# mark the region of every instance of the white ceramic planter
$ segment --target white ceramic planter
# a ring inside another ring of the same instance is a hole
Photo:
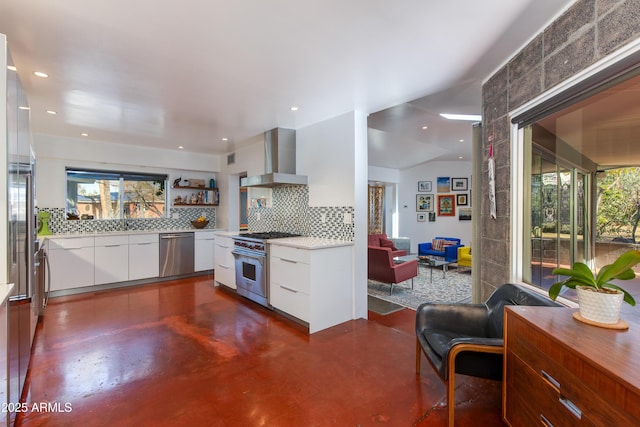
[[[578,298],[579,308],[580,315],[584,318],[598,323],[607,324],[616,324],[619,320],[620,312],[624,295],[620,290],[616,293],[607,293],[595,292],[591,290],[592,288],[576,286]]]

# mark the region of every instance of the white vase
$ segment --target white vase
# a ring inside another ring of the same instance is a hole
[[[592,291],[594,288],[577,286],[576,288],[578,297],[579,309],[580,315],[585,319],[604,324],[615,324],[619,321],[619,317],[624,295],[620,290],[615,293],[605,293]]]

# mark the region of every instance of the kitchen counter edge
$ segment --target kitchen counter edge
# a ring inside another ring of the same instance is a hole
[[[348,246],[353,246],[353,242],[351,241],[335,239],[311,237],[292,237],[288,238],[269,239],[267,243],[274,245],[285,246],[308,250],[321,249]]]

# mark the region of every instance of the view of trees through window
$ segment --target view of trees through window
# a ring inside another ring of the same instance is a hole
[[[599,242],[604,240],[629,243],[637,243],[640,239],[640,231],[638,227],[640,220],[640,167],[625,167],[602,172],[597,175],[596,224],[596,238]]]
[[[128,219],[159,218],[165,216],[166,197],[165,190],[167,175],[149,175],[123,172],[67,169],[67,212],[71,218],[92,219]]]

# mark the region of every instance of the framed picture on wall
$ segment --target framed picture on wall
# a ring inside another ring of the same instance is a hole
[[[468,178],[452,178],[451,181],[451,190],[454,191],[468,191]]]
[[[416,212],[429,212],[434,210],[434,198],[433,194],[416,194]]]
[[[468,198],[466,194],[458,194],[456,197],[456,202],[458,206],[464,206],[468,205]]]
[[[451,191],[450,186],[450,177],[438,177],[437,180],[437,192],[440,193],[447,193]]]
[[[461,221],[471,221],[472,217],[472,209],[467,207],[463,207],[465,208],[459,208],[458,219]]]
[[[435,222],[436,220],[436,216],[435,212],[430,212],[428,213],[429,217],[429,222]]]
[[[455,216],[455,196],[451,194],[447,195],[438,195],[438,203],[437,208],[438,216]]]
[[[430,181],[418,181],[418,192],[431,192],[432,190],[432,182]]]
[[[426,213],[418,213],[417,216],[417,221],[420,222],[425,222],[426,220]]]

